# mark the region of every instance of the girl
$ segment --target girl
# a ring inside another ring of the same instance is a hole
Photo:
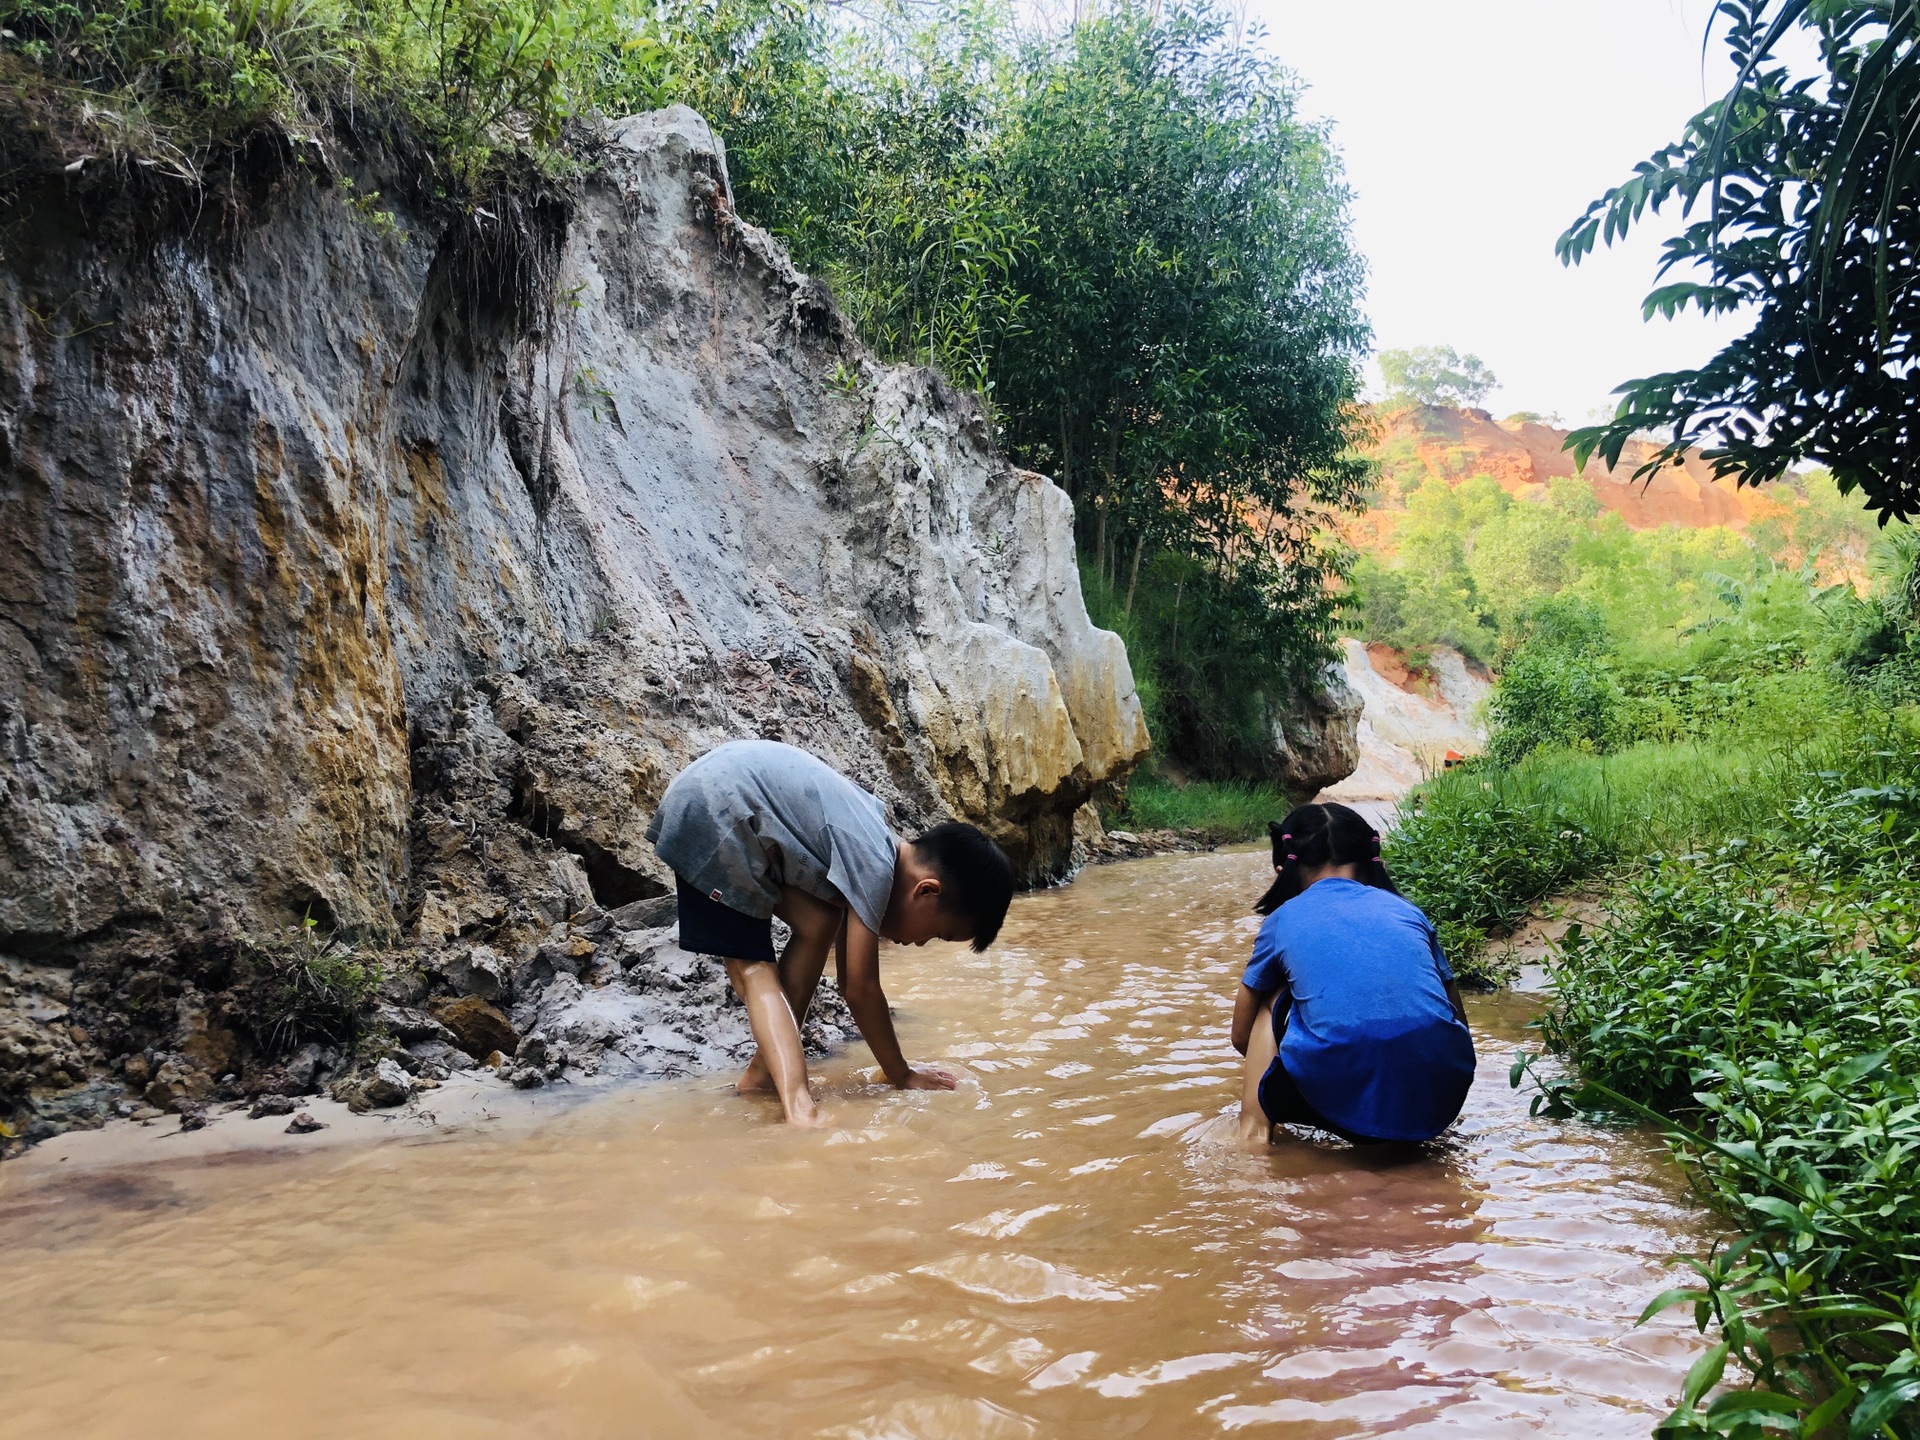
[[[1238,992],[1232,1026],[1232,1044],[1247,1058],[1241,1116],[1242,1140],[1270,1142],[1279,1123],[1307,1124],[1357,1143],[1430,1140],[1457,1118],[1476,1066],[1463,1003],[1428,917],[1398,894],[1379,855],[1379,836],[1359,814],[1337,803],[1299,806],[1270,830],[1277,879],[1254,908],[1266,916]]]

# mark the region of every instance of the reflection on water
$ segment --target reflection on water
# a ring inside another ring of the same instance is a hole
[[[1251,939],[1264,856],[1228,853],[1112,865],[1018,904],[994,953],[890,951],[886,964],[909,1052],[963,1071],[958,1094],[869,1091],[850,1058],[829,1066],[839,1128],[797,1135],[715,1079],[632,1089],[583,1105],[539,1131],[103,1176],[53,1189],[0,1180],[0,1437],[705,1437],[987,1440],[1090,1435],[1634,1435],[1671,1404],[1695,1339],[1677,1326],[1632,1327],[1672,1251],[1699,1237],[1676,1178],[1643,1139],[1531,1119],[1504,1080],[1530,1001],[1472,1000],[1482,1073],[1455,1140],[1411,1164],[1300,1142],[1254,1157],[1223,1143],[1238,1065],[1224,1038],[1233,977]]]

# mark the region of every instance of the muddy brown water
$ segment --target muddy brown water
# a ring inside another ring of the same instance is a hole
[[[1106,866],[1018,903],[997,950],[891,952],[884,963],[911,1055],[945,1061],[966,1077],[957,1094],[897,1094],[864,1086],[864,1048],[825,1066],[838,1124],[822,1134],[792,1134],[715,1078],[623,1089],[570,1106],[536,1129],[469,1128],[433,1142],[100,1173],[26,1186],[0,1171],[0,1436],[67,1440],[256,1437],[703,1437],[983,1440],[1076,1436],[1641,1435],[1670,1404],[1698,1339],[1677,1323],[1635,1328],[1638,1309],[1671,1279],[1661,1262],[1705,1236],[1678,1178],[1646,1137],[1530,1119],[1504,1072],[1536,1001],[1520,996],[1471,1000],[1482,1071],[1456,1136],[1426,1157],[1393,1164],[1332,1144],[1288,1143],[1267,1157],[1237,1153],[1225,1136],[1238,1065],[1224,1038],[1232,982],[1252,937],[1263,856],[1226,853]]]

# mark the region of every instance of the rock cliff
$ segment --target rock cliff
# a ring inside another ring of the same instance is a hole
[[[512,988],[543,949],[593,948],[569,928],[664,894],[668,880],[641,834],[654,803],[682,764],[722,739],[755,733],[808,746],[881,796],[904,831],[951,814],[983,824],[1036,882],[1065,873],[1076,808],[1135,765],[1149,744],[1122,642],[1090,624],[1081,600],[1065,493],[999,459],[979,406],[928,371],[878,366],[820,286],[732,210],[723,151],[699,116],[680,108],[626,120],[595,142],[585,179],[447,220],[428,205],[366,200],[383,178],[364,154],[357,188],[295,169],[260,185],[245,225],[105,228],[60,174],[13,190],[0,280],[0,717],[0,1118],[54,1128],[95,1114],[103,1068],[152,1086],[169,1064],[190,1093],[266,1062],[271,1045],[242,999],[248,940],[302,924],[404,957],[403,1002]]]
[[[1348,803],[1396,803],[1415,786],[1443,767],[1448,750],[1470,757],[1484,750],[1487,735],[1482,711],[1492,687],[1492,678],[1451,648],[1434,647],[1424,670],[1410,673],[1402,657],[1388,646],[1345,640],[1342,677],[1362,702],[1357,741],[1358,762],[1352,772],[1325,790],[1322,798]]]

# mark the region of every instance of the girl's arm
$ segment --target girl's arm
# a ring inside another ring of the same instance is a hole
[[[1258,992],[1241,983],[1237,990],[1230,1034],[1230,1039],[1234,1049],[1243,1056],[1247,1053],[1254,1025],[1270,998],[1285,991]]]
[[[1455,1016],[1464,1027],[1469,1022],[1462,995],[1446,961],[1435,931],[1429,927],[1430,947],[1437,975],[1441,979],[1444,991]]]

